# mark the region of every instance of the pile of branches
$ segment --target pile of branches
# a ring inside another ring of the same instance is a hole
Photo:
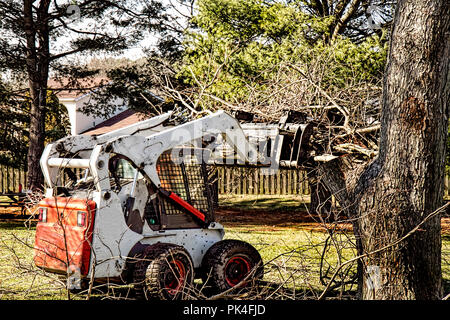
[[[271,80],[262,85],[249,82],[247,90],[249,94],[245,100],[232,102],[223,100],[207,91],[215,79],[206,84],[198,82],[196,87],[187,87],[171,81],[171,77],[167,73],[158,84],[164,96],[186,110],[194,118],[219,109],[226,110],[230,112],[242,111],[254,114],[254,122],[276,123],[290,110],[302,112],[306,114],[309,121],[315,124],[315,130],[310,142],[314,149],[316,161],[328,161],[343,155],[350,156],[355,162],[367,162],[378,154],[378,138],[380,126],[381,100],[382,87],[381,80],[375,82],[346,78],[344,84],[334,85],[326,80],[329,75],[325,64],[312,64],[308,66],[288,64],[277,67],[278,71]]]

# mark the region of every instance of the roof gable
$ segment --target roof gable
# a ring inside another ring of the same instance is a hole
[[[66,78],[59,80],[53,79],[49,79],[47,84],[48,88],[54,91],[56,95],[59,99],[71,99],[76,100],[80,98],[85,95],[93,93],[97,89],[111,81],[105,77],[96,77],[92,78],[78,79],[77,82],[70,80]]]
[[[87,130],[80,134],[93,135],[99,135],[110,132],[117,129],[123,128],[149,118],[150,117],[143,114],[130,109],[124,111]]]

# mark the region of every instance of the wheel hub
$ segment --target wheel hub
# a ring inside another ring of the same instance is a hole
[[[171,295],[175,295],[180,289],[184,283],[185,278],[186,274],[185,269],[183,263],[179,260],[173,260],[170,264],[170,268],[166,274],[164,278],[164,286],[168,291]]]
[[[245,257],[239,256],[233,256],[227,263],[225,267],[225,279],[229,285],[233,287],[243,280],[247,275],[250,272],[251,268],[249,261]]]

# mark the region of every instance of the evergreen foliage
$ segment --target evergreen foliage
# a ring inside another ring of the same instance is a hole
[[[263,90],[267,82],[284,67],[289,64],[310,66],[314,62],[319,62],[329,68],[327,74],[319,85],[325,88],[332,86],[344,87],[349,77],[357,81],[378,81],[381,77],[385,65],[387,50],[386,39],[384,33],[380,35],[374,34],[357,43],[353,42],[349,37],[341,35],[330,41],[330,30],[335,20],[334,16],[317,17],[306,12],[296,2],[249,0],[198,0],[198,14],[192,19],[196,29],[190,31],[187,35],[185,44],[186,48],[183,62],[180,69],[179,77],[189,85],[194,86],[201,84],[208,87],[208,92],[223,100],[236,102],[245,100],[251,90]]]

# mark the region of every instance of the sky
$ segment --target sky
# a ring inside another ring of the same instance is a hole
[[[147,35],[141,42],[135,46],[127,50],[122,54],[118,57],[125,57],[132,60],[136,60],[140,58],[145,56],[144,50],[147,48],[155,48],[158,40],[158,35]],[[189,8],[184,5],[180,4],[180,0],[161,0],[161,2],[171,8],[167,11],[172,15],[178,17],[178,22],[186,26],[186,20],[185,16],[189,16],[190,14]]]
[[[135,60],[145,56],[144,49],[147,48],[154,48],[158,40],[158,35],[154,34],[148,34],[142,41],[133,47],[127,50],[122,54],[118,55],[114,54],[113,56],[118,58],[125,57],[129,59]],[[90,25],[95,25],[96,21],[95,20],[83,19],[83,12],[76,5],[76,1],[75,4],[68,7],[67,13],[74,21],[70,24],[75,28],[81,30],[88,30]],[[186,24],[186,18],[182,16],[191,14],[188,8],[184,5],[180,4],[180,0],[160,0],[165,6],[172,8],[167,11],[172,15],[178,17],[178,22],[184,25]],[[63,37],[59,37],[56,42],[53,42],[51,50],[55,53],[61,52],[67,50],[69,41],[78,36],[74,33],[68,33]],[[102,57],[109,57],[112,55],[106,52],[101,54],[95,54],[95,57],[101,58]],[[58,1],[60,4],[65,3],[67,4],[67,0]],[[67,58],[70,60],[74,58],[73,56]]]

